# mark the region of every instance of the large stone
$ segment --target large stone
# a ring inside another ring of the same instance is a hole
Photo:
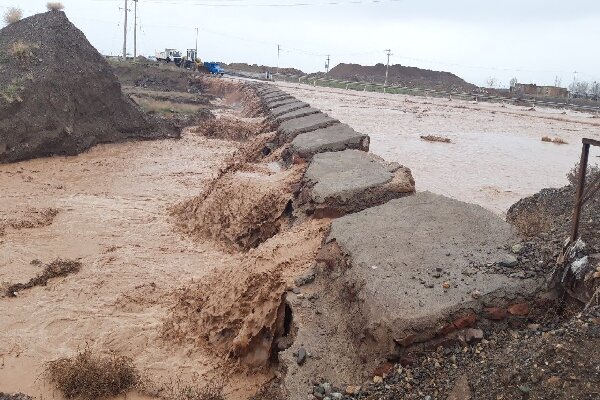
[[[349,126],[345,124],[337,124],[328,127],[301,134],[295,137],[290,146],[290,150],[293,154],[306,159],[311,158],[314,154],[326,152],[342,151],[348,149],[355,149],[365,151],[369,151],[369,136],[357,132]]]
[[[468,310],[479,313],[485,305],[509,301],[514,298],[531,296],[540,282],[533,279],[517,279],[484,268],[507,254],[506,245],[514,242],[516,238],[513,228],[499,217],[481,207],[427,192],[422,192],[333,220],[326,246],[334,246],[339,251],[323,252],[338,260],[322,260],[334,270],[339,267],[344,272],[329,289],[334,292],[351,290],[353,299],[344,301],[348,315],[352,315],[351,329],[358,338],[363,338],[358,345],[371,356],[385,357],[397,350],[396,341],[410,335],[417,335],[414,344],[434,338],[439,327]],[[442,264],[445,276],[435,279],[432,274]],[[451,282],[451,289],[445,289],[439,284],[442,280]],[[476,289],[481,295],[476,299],[470,295]]]
[[[274,101],[281,100],[293,97],[288,94],[280,91],[281,92],[271,92],[266,94],[262,94],[261,97],[264,101]]]
[[[338,123],[339,121],[328,116],[322,113],[318,113],[289,120],[284,122],[279,125],[278,131],[282,136],[282,141],[287,142],[291,141],[299,134],[322,128]]]
[[[275,122],[280,123],[293,119],[306,116],[313,114],[319,113],[321,111],[320,110],[310,107],[304,107],[287,113],[274,118]]]
[[[269,110],[270,115],[274,118],[302,108],[306,108],[310,106],[306,103],[300,101],[296,101],[296,102],[286,104],[279,107],[273,108]]]
[[[414,182],[410,170],[395,163],[388,163],[378,156],[358,150],[345,150],[345,151],[321,153],[314,156],[305,174],[305,186],[300,196],[300,202],[306,207],[308,212],[314,212],[316,217],[324,217],[339,216],[347,213],[359,211],[414,192]]]

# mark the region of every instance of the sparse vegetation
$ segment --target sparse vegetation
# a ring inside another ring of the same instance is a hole
[[[19,60],[20,61],[24,61],[34,56],[33,51],[34,48],[37,48],[37,46],[32,44],[21,41],[17,41],[12,44],[9,49],[9,55]]]
[[[24,80],[22,79],[15,79],[3,89],[0,92],[0,97],[8,103],[10,104],[16,102],[22,102],[23,100],[21,96],[22,93],[25,88],[23,84]]]
[[[511,221],[518,230],[520,234],[526,237],[533,237],[539,235],[540,233],[549,231],[552,223],[552,219],[548,213],[543,208],[539,208],[536,210],[531,212],[521,213],[517,214]]]
[[[58,10],[62,10],[64,9],[64,5],[62,3],[58,2],[48,2],[46,5],[47,9],[50,11]]]
[[[14,7],[10,7],[4,14],[3,18],[4,22],[8,25],[15,23],[22,19],[23,15],[23,13],[21,9]]]
[[[133,388],[140,382],[140,376],[133,363],[131,358],[113,354],[109,356],[94,355],[90,349],[86,349],[77,353],[74,357],[57,359],[48,363],[45,369],[45,377],[59,389],[66,399],[79,398],[87,400],[99,399],[124,393]]]
[[[420,136],[421,139],[427,141],[432,142],[451,143],[451,139],[450,138],[434,135],[426,135],[424,136]]]
[[[46,286],[49,280],[53,278],[68,276],[68,275],[79,272],[82,265],[79,261],[56,259],[56,260],[46,265],[42,273],[31,279],[25,284],[20,283],[9,285],[5,292],[8,297],[15,297],[19,291],[31,288],[37,286]]]
[[[558,144],[568,144],[568,142],[563,139],[559,137],[552,138],[548,136],[543,136],[541,139],[542,142],[546,142]]]
[[[600,175],[600,165],[592,164],[593,165],[588,165],[586,173],[586,183],[590,182]],[[576,163],[572,169],[567,173],[567,178],[569,182],[572,186],[576,186],[578,181],[579,171],[579,163]]]
[[[202,387],[198,386],[185,385],[179,382],[174,385],[169,385],[169,387],[163,387],[159,396],[162,398],[172,400],[225,400],[222,386],[212,383]]]

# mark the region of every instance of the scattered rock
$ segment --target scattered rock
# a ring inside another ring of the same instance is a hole
[[[362,386],[350,385],[346,387],[345,393],[348,395],[354,395],[356,394],[360,391],[361,387]]]
[[[294,282],[297,287],[300,287],[311,283],[314,282],[315,278],[315,274],[314,272],[310,272],[305,275],[302,276],[297,278]]]
[[[377,384],[383,382],[383,378],[380,376],[374,376],[373,378],[373,382]]]
[[[471,393],[467,377],[463,374],[456,380],[454,386],[447,399],[448,400],[471,400]]]
[[[517,303],[519,304],[514,304],[509,307],[508,306],[508,311],[511,315],[520,316],[524,316],[528,315],[530,311],[527,303]]]
[[[484,337],[484,333],[481,329],[477,329],[469,328],[470,329],[466,329],[461,335],[461,339],[462,337],[466,343],[472,343],[477,341],[481,341]]]
[[[519,254],[521,253],[523,249],[523,245],[521,244],[516,244],[511,247],[511,252],[514,254]]]
[[[475,314],[469,314],[455,320],[453,324],[458,329],[462,329],[467,328],[471,326],[475,323],[477,318],[476,318]]]
[[[501,267],[511,268],[517,266],[518,264],[518,260],[515,256],[511,255],[507,255],[505,258],[498,262],[498,265]]]
[[[306,360],[307,354],[306,350],[302,347],[300,347],[297,354],[296,361],[298,365],[303,365]]]
[[[488,319],[497,321],[502,320],[507,317],[507,312],[505,309],[496,307],[492,307],[490,308],[485,308],[484,311],[485,317]]]

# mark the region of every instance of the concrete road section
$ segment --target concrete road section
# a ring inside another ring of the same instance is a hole
[[[320,110],[310,107],[304,107],[287,113],[274,118],[275,122],[278,123],[284,122],[288,120],[306,116],[313,114],[320,113]]]
[[[339,123],[339,121],[321,113],[314,114],[289,120],[280,124],[278,131],[283,137],[283,141],[287,142],[292,140],[299,134],[322,128]]]
[[[348,311],[353,318],[356,336],[374,354],[387,355],[397,347],[428,340],[450,328],[457,329],[473,323],[482,307],[504,304],[528,297],[540,283],[532,279],[510,277],[506,274],[494,273],[487,265],[498,263],[510,256],[508,248],[518,241],[510,225],[491,212],[481,207],[427,192],[422,192],[334,220],[327,241],[338,246],[347,266],[340,285],[354,287],[356,300]],[[460,315],[470,315],[467,320],[460,319]],[[451,324],[459,316],[458,323]]]
[[[269,110],[269,112],[270,116],[274,118],[290,112],[295,111],[299,109],[309,107],[309,104],[300,101],[296,101],[296,102],[286,104],[279,107],[273,108]]]
[[[327,127],[298,135],[291,143],[290,150],[293,155],[306,159],[310,159],[314,154],[328,152],[342,151],[348,149],[355,149],[365,151],[369,151],[369,144],[370,140],[368,135],[357,132],[346,124],[338,124]]]
[[[409,169],[401,166],[396,163],[388,163],[378,156],[359,150],[347,150],[343,151],[321,153],[314,156],[305,174],[305,184],[300,202],[307,208],[307,212],[313,212],[318,217],[335,217],[384,203],[394,198],[412,194],[415,190],[414,181]]]

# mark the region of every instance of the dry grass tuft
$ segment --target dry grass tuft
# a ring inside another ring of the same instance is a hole
[[[58,10],[62,10],[64,9],[64,5],[62,3],[58,2],[48,2],[46,5],[47,9],[50,11]]]
[[[512,222],[522,236],[529,237],[533,237],[539,235],[540,233],[547,232],[551,229],[552,219],[548,213],[543,209],[539,208],[534,211],[525,213],[526,212],[520,213],[513,218]]]
[[[223,387],[215,384],[210,384],[204,387],[184,385],[183,386],[179,385],[175,388],[171,388],[169,393],[165,398],[172,400],[225,400],[223,392]]]
[[[64,277],[80,271],[82,264],[78,261],[58,259],[46,265],[43,272],[30,280],[26,284],[19,283],[8,286],[5,292],[8,297],[16,297],[17,293],[22,290],[29,289],[36,286],[46,286],[50,279],[60,277]]]
[[[48,363],[45,369],[45,377],[59,389],[67,399],[78,398],[87,400],[98,399],[122,394],[135,387],[141,380],[131,358],[116,355],[104,356],[95,355],[88,348],[73,357],[57,359]]]
[[[420,136],[421,139],[427,141],[432,142],[451,143],[451,142],[450,138],[440,136],[432,135],[428,135],[424,136]]]
[[[563,139],[559,137],[552,138],[548,136],[543,136],[541,139],[542,142],[546,142],[558,144],[568,144],[568,142]]]
[[[20,61],[24,61],[33,57],[33,49],[37,47],[37,46],[21,41],[17,41],[12,44],[9,49],[8,52],[10,56],[15,58]]]
[[[4,22],[8,25],[12,24],[21,20],[23,16],[23,13],[21,9],[14,7],[10,7],[4,14],[3,18]]]

